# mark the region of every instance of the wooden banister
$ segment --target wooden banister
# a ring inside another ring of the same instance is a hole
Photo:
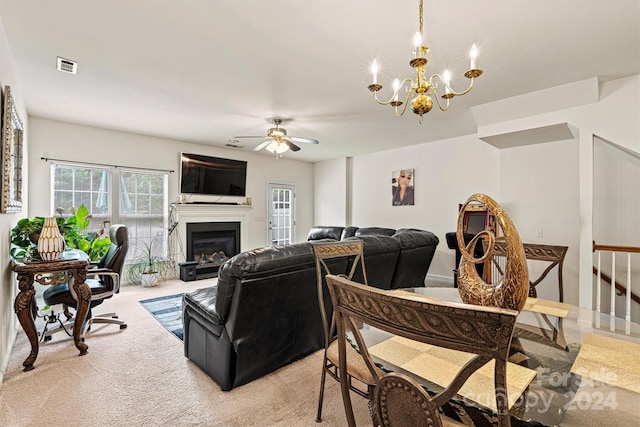
[[[603,245],[597,244],[593,241],[593,253],[597,250],[611,251],[616,252],[621,252],[640,253],[640,247],[628,246]]]
[[[615,286],[616,291],[617,295],[626,295],[626,287],[616,281]],[[602,279],[610,285],[612,284],[611,277],[606,274],[601,272],[600,274]],[[640,296],[631,291],[631,299],[640,305]],[[593,266],[593,274],[597,276],[598,274],[597,268]]]
[[[617,252],[634,253],[640,253],[640,247],[632,246],[628,246],[606,245],[597,244],[594,240],[592,244],[593,250],[594,253],[596,250]],[[626,287],[616,281],[615,286],[616,291],[617,295],[626,295]],[[603,280],[611,286],[612,282],[611,277],[606,274],[601,272],[600,274]],[[640,296],[631,291],[631,299],[640,305]],[[593,274],[597,276],[598,272],[596,267],[593,267]]]

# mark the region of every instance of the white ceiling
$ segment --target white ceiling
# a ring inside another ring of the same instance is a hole
[[[487,1],[425,0],[425,42],[430,48],[428,74],[452,69],[454,89],[459,89],[469,81],[461,75],[468,67],[467,51],[474,41],[480,48],[479,66],[485,72],[468,95],[454,99],[450,111],[431,110],[421,126],[413,112],[396,119],[391,108],[376,105],[366,86],[372,82],[368,67],[375,56],[381,64],[381,82],[388,90],[394,77],[411,77],[412,37],[418,26],[418,0],[121,0],[99,1],[73,0],[0,0],[0,13],[14,58],[18,83],[30,115],[203,144],[223,147],[236,135],[265,135],[271,117],[284,117],[289,135],[321,140],[319,145],[302,144],[302,150],[285,156],[311,162],[372,152],[473,133],[477,130],[469,107],[594,76],[607,80],[640,73],[640,2],[636,0],[493,0]],[[56,71],[57,55],[79,62],[77,76]],[[242,139],[238,150],[249,151],[262,140]]]

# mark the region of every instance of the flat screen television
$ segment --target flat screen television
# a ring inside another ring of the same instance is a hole
[[[225,196],[246,196],[246,181],[247,161],[242,161],[208,156],[188,153],[181,153],[181,160],[180,169],[181,173],[180,186],[180,192],[184,194],[214,195]]]

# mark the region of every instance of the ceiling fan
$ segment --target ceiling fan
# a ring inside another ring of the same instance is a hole
[[[279,118],[274,118],[272,121],[275,127],[267,130],[266,140],[254,148],[254,151],[265,149],[280,156],[289,149],[293,151],[298,151],[301,149],[293,142],[300,143],[318,144],[319,140],[298,137],[288,136],[286,129],[279,127],[283,120]],[[236,139],[243,138],[266,138],[263,136],[235,136]]]

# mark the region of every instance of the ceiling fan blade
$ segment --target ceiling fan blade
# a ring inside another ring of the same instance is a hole
[[[300,148],[291,141],[291,138],[282,138],[283,142],[289,147],[289,149],[295,152],[300,150]]]
[[[259,136],[234,136],[233,138],[237,139],[240,138],[265,138],[265,136],[263,135]]]
[[[300,143],[304,143],[319,144],[319,141],[314,139],[305,138],[295,137],[289,137],[290,140],[296,142]]]
[[[257,146],[252,150],[257,151],[258,151],[263,149],[269,145],[273,140],[272,139],[268,139]]]

